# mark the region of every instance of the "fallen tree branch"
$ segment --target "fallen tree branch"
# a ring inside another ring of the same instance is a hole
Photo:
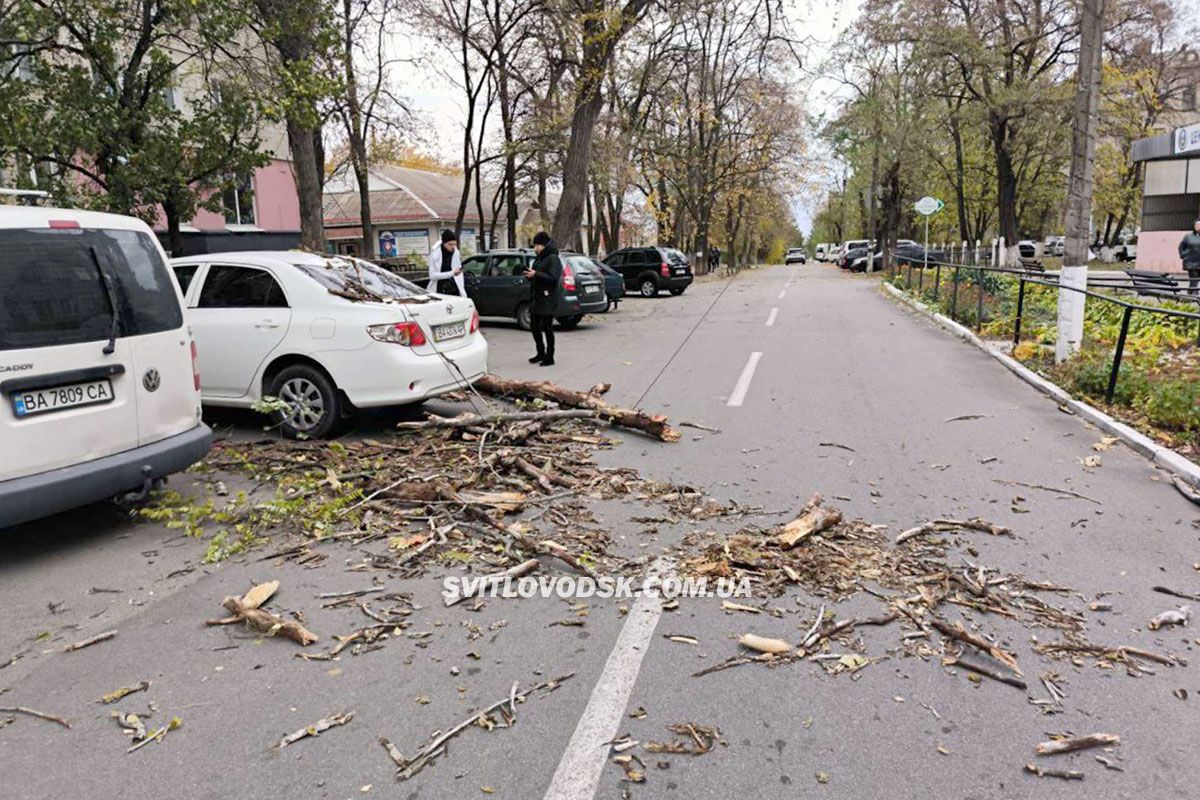
[[[529,381],[509,379],[486,373],[474,383],[474,388],[496,396],[550,400],[569,407],[592,410],[619,426],[640,431],[666,442],[675,442],[681,435],[671,427],[666,417],[611,405],[601,397],[597,387],[586,393],[566,388],[548,381]]]
[[[112,639],[117,635],[117,630],[111,630],[72,644],[65,647],[63,652],[71,652],[83,649],[92,645]]]
[[[1083,772],[1072,770],[1063,770],[1047,768],[1043,768],[1033,763],[1025,764],[1025,770],[1030,773],[1039,777],[1054,777],[1069,780],[1083,780],[1085,776]]]
[[[445,744],[479,719],[504,706],[509,706],[510,714],[515,722],[515,703],[523,700],[534,692],[543,689],[552,689],[573,676],[574,672],[540,683],[525,692],[517,693],[515,682],[511,691],[500,700],[477,712],[435,738],[411,759],[405,759],[398,769],[397,776],[399,780],[406,780],[414,776],[426,766],[445,752]],[[395,761],[397,756],[403,759],[398,750],[387,748],[390,757]]]
[[[308,737],[314,737],[331,728],[344,725],[352,720],[355,712],[333,714],[283,737],[275,747],[281,749],[301,739]]]
[[[304,646],[314,643],[320,638],[298,622],[284,619],[272,613],[248,606],[244,603],[242,598],[230,596],[223,601],[222,605],[241,621],[269,635],[280,634]]]
[[[961,656],[947,658],[942,662],[947,666],[958,665],[970,671],[1022,690],[1027,690],[1027,683],[1016,676],[1003,673],[986,666],[962,659]]]
[[[964,642],[980,650],[989,654],[1012,669],[1018,676],[1023,675],[1014,656],[997,645],[966,630],[960,622],[953,626],[942,620],[935,617],[929,620],[929,624],[945,636]]]
[[[593,409],[553,409],[531,412],[523,411],[502,413],[482,414],[465,413],[454,417],[443,417],[431,414],[425,421],[403,422],[397,423],[396,427],[403,430],[418,430],[434,428],[457,428],[493,425],[508,422],[543,422],[567,419],[592,418],[598,417],[601,413]]]
[[[1052,740],[1040,743],[1035,748],[1037,755],[1051,755],[1067,753],[1095,747],[1104,747],[1121,744],[1119,734],[1103,733],[1094,733],[1089,735]]]
[[[20,706],[14,706],[10,707],[0,707],[0,713],[20,713],[56,723],[68,729],[72,728],[70,723],[61,717],[36,710],[28,707]]]
[[[1055,493],[1072,497],[1088,501],[1098,505],[1102,505],[1101,501],[1074,491],[1057,487],[1050,486],[1003,479],[993,479],[994,482],[1004,485],[1015,486]]]
[[[522,576],[537,569],[540,565],[539,559],[533,558],[503,571],[483,576],[476,586],[473,591],[469,591],[444,600],[447,607],[452,606],[469,597],[481,594],[489,589],[495,584],[510,578]]]

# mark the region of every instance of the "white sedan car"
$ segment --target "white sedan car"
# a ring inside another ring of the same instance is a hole
[[[250,407],[265,397],[276,397],[288,406],[276,415],[287,436],[328,437],[352,409],[413,403],[467,386],[486,372],[488,345],[479,330],[479,318],[472,300],[434,294],[365,261],[293,251],[206,254],[172,260],[171,265],[185,297],[188,319],[197,347],[202,403],[213,406]]]

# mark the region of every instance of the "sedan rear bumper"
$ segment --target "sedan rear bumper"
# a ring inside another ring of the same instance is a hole
[[[482,334],[474,333],[470,343],[441,354],[417,355],[401,345],[383,344],[354,352],[354,370],[346,370],[346,354],[342,354],[341,373],[353,377],[338,380],[338,385],[355,407],[364,408],[398,405],[422,401],[458,389],[463,389],[487,372],[488,343]]]
[[[43,517],[140,489],[151,481],[185,469],[201,459],[211,448],[212,440],[210,428],[201,423],[188,431],[147,445],[67,467],[0,482],[0,528]]]

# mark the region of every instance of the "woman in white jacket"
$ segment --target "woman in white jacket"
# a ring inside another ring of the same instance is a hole
[[[444,230],[441,235],[441,243],[432,250],[428,258],[429,282],[427,288],[429,292],[447,295],[467,297],[462,270],[462,263],[456,234],[450,230]]]

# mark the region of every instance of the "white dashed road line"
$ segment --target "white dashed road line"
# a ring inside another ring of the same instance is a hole
[[[786,288],[780,292],[777,298],[783,300],[786,294]]]
[[[641,594],[635,600],[586,707],[555,772],[544,800],[591,800],[595,797],[609,750],[604,744],[616,738],[645,654],[662,611],[662,598],[656,594]],[[651,573],[662,574],[670,566],[665,562],[656,562],[651,568]]]
[[[772,308],[765,324],[768,328],[774,326],[778,313],[779,309],[776,307]]]
[[[728,407],[738,407],[742,405],[749,388],[759,361],[764,353],[756,351],[751,353],[748,361],[740,375],[731,395],[726,403]]]

